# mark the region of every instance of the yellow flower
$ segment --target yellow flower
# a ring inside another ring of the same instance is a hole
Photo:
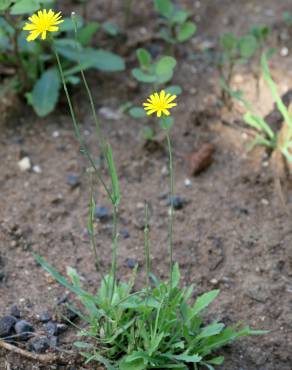
[[[157,113],[157,117],[161,117],[162,115],[169,116],[170,114],[169,109],[174,107],[177,106],[177,103],[172,102],[176,99],[176,95],[171,95],[170,93],[166,94],[166,93],[163,89],[159,94],[156,92],[150,96],[147,100],[147,102],[143,103],[145,109],[147,113],[147,115],[150,115],[154,113]]]
[[[55,32],[59,30],[59,28],[57,25],[63,22],[61,15],[61,12],[55,14],[51,9],[47,12],[46,8],[43,10],[39,10],[37,14],[33,14],[29,19],[30,23],[26,23],[22,30],[29,31],[31,32],[27,38],[28,42],[35,40],[41,33],[41,39],[45,41],[48,32]]]

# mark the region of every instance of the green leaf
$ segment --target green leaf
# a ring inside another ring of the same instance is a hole
[[[188,12],[183,10],[178,10],[180,11],[176,11],[174,15],[171,18],[171,22],[174,23],[178,24],[182,24],[186,21],[189,16],[189,14]]]
[[[4,11],[5,10],[11,5],[12,1],[10,0],[0,0],[0,11]]]
[[[35,84],[31,94],[31,103],[36,113],[41,117],[45,116],[54,110],[58,100],[61,83],[58,70],[55,67],[46,71],[42,74],[40,78]]]
[[[179,27],[177,35],[177,40],[180,42],[184,42],[190,39],[195,33],[197,28],[195,24],[193,22],[189,21],[184,23],[180,26]]]
[[[137,359],[130,362],[127,361],[127,357],[125,357],[120,361],[119,365],[119,369],[122,370],[143,370],[147,368],[147,364],[144,363],[144,359],[140,358]]]
[[[120,32],[120,30],[118,26],[117,25],[110,22],[104,22],[102,26],[103,30],[109,35],[113,37],[117,36]]]
[[[79,54],[74,46],[69,46],[65,47],[57,44],[57,52],[67,59],[78,63],[79,58],[83,69],[87,69],[92,68],[102,71],[110,72],[123,71],[125,68],[125,64],[123,59],[119,56],[111,52],[101,49],[85,48],[80,50]],[[74,74],[80,70],[79,65],[66,71],[66,74]]]
[[[233,33],[229,32],[227,32],[222,35],[220,39],[220,43],[222,47],[225,51],[229,52],[235,49],[237,46],[238,41],[236,37]]]
[[[268,124],[269,123],[266,123],[264,119],[258,115],[252,114],[251,112],[247,112],[243,117],[244,121],[250,126],[260,131],[265,133],[265,135],[269,137],[271,140],[275,140],[275,135],[273,131]]]
[[[240,54],[242,58],[250,58],[256,52],[258,44],[256,38],[252,35],[246,35],[239,39],[239,48]]]
[[[183,361],[189,363],[197,363],[201,361],[202,357],[197,354],[191,355],[183,354],[179,355],[175,355],[169,354],[171,355],[166,354],[166,357],[172,359],[174,359],[178,361]]]
[[[172,85],[170,86],[169,86],[165,89],[166,93],[170,93],[172,95],[177,95],[177,96],[181,94],[182,92],[182,88],[180,86],[176,85]]]
[[[172,286],[173,288],[177,287],[180,281],[180,277],[181,277],[178,263],[175,263],[173,267],[172,274]]]
[[[173,76],[173,69],[174,69],[176,65],[176,61],[173,57],[167,56],[165,56],[160,59],[156,64],[155,70],[158,78],[158,82],[161,84],[165,83],[171,80]]]
[[[194,317],[196,315],[204,309],[218,296],[219,292],[219,290],[212,290],[212,291],[205,293],[199,297],[197,299],[194,306],[192,314],[193,314]]]
[[[208,337],[219,334],[224,328],[226,326],[222,323],[213,323],[203,328],[199,335],[198,334],[197,339],[207,338]]]
[[[74,20],[74,22],[72,21],[71,17],[65,17],[63,18],[64,22],[61,24],[60,31],[65,32],[67,32],[74,31],[75,27],[74,24],[75,21],[76,23],[77,29],[81,28],[83,25],[83,18],[79,15],[75,15]]]
[[[152,83],[156,82],[157,79],[156,76],[147,74],[144,72],[139,68],[134,68],[132,71],[132,76],[140,82],[147,83]]]
[[[177,62],[176,61],[173,57],[168,56],[164,56],[157,62],[156,67],[156,73],[159,75],[163,75],[168,73],[174,69],[176,65]]]
[[[224,356],[219,356],[214,358],[210,360],[208,360],[209,365],[210,364],[217,365],[221,365],[224,361]]]
[[[116,168],[113,157],[112,149],[110,145],[111,144],[107,144],[105,152],[105,154],[107,162],[112,184],[112,198],[116,206],[117,205],[118,205],[120,201],[121,197],[120,191],[118,178]]]
[[[163,16],[168,18],[169,17],[171,16],[174,10],[174,7],[171,0],[154,0],[155,9]]]
[[[137,57],[138,59],[141,67],[145,67],[147,70],[150,67],[152,60],[151,54],[145,49],[144,48],[140,48],[136,50]]]
[[[97,22],[90,22],[78,32],[77,36],[77,40],[79,41],[81,45],[86,46],[90,44],[94,35],[98,30],[100,28],[100,24]]]
[[[84,342],[78,341],[74,342],[73,345],[79,349],[87,349],[92,348],[92,344]]]
[[[141,118],[145,118],[147,115],[144,109],[140,107],[134,107],[130,108],[128,112],[129,112],[129,113],[132,117],[137,119]]]
[[[35,0],[21,0],[19,1],[18,1],[11,7],[10,14],[15,15],[25,14],[32,13],[40,9],[40,5],[39,1]]]

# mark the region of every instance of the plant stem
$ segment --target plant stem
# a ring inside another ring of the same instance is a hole
[[[80,145],[80,150],[83,155],[88,159],[96,174],[99,180],[102,184],[110,200],[112,201],[112,195],[110,191],[104,181],[102,175],[98,169],[97,168],[89,152],[82,136],[80,132],[80,128],[78,123],[76,117],[71,100],[65,79],[63,70],[58,53],[53,44],[53,48],[57,62],[62,82],[65,93],[69,107],[72,120],[74,127],[75,135]]]
[[[169,199],[170,203],[169,214],[168,237],[169,252],[170,258],[170,284],[172,288],[172,281],[173,259],[173,207],[174,185],[173,164],[172,151],[171,142],[169,134],[169,130],[167,128],[166,133],[166,135],[168,147],[169,161]]]
[[[116,283],[117,261],[117,251],[118,231],[118,208],[116,204],[113,207],[113,221],[112,242],[112,261],[111,272],[112,282],[111,297],[111,301],[112,301],[114,294],[115,287]]]
[[[144,237],[144,250],[146,261],[146,280],[147,290],[149,293],[150,289],[150,279],[149,281],[150,275],[150,270],[151,268],[150,263],[150,259],[149,240],[149,216],[148,212],[149,208],[148,209],[148,205],[145,201],[145,206],[144,210],[145,214],[145,218]]]

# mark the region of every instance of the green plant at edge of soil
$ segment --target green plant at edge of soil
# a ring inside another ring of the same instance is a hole
[[[220,80],[222,101],[228,109],[231,109],[232,103],[229,92],[236,65],[248,63],[251,59],[257,57],[260,59],[268,36],[271,30],[266,26],[253,26],[249,32],[242,36],[238,37],[233,33],[231,32],[224,33],[220,38],[220,44],[221,50],[217,59],[217,66],[220,76]],[[259,93],[259,87],[260,69],[258,68],[252,70],[257,82],[257,90]]]
[[[191,366],[194,370],[202,366],[211,370],[224,361],[223,356],[213,355],[213,351],[242,336],[267,333],[263,331],[254,331],[247,327],[241,328],[237,325],[233,327],[227,327],[218,321],[205,325],[201,313],[217,296],[220,291],[214,290],[197,297],[195,303],[190,303],[194,287],[179,288],[180,274],[178,264],[173,264],[173,205],[171,201],[169,216],[169,240],[170,270],[169,281],[161,282],[151,273],[149,245],[148,207],[145,205],[145,237],[144,246],[147,272],[145,288],[133,293],[137,269],[135,269],[129,283],[119,282],[117,278],[118,212],[121,196],[116,168],[111,147],[103,137],[97,117],[92,96],[86,80],[80,59],[80,53],[77,46],[76,53],[81,75],[90,103],[98,137],[100,149],[106,160],[106,164],[111,184],[107,184],[102,171],[97,168],[81,133],[80,128],[68,90],[63,68],[58,52],[54,45],[54,40],[49,38],[54,50],[70,112],[76,137],[79,141],[81,153],[87,158],[91,166],[90,171],[101,183],[112,205],[113,215],[112,254],[112,266],[109,274],[105,275],[101,274],[101,282],[96,294],[92,294],[83,289],[79,276],[74,269],[68,267],[67,271],[70,281],[60,274],[41,257],[35,254],[36,261],[61,284],[76,295],[83,306],[82,311],[75,307],[71,307],[88,326],[79,331],[81,340],[74,343],[86,360],[86,364],[93,361],[101,363],[109,370],[133,370],[157,368],[172,368],[186,370]],[[170,137],[170,127],[164,116],[170,115],[169,109],[177,105],[173,101],[176,97],[161,91],[160,96],[153,94],[144,105],[149,114],[157,112],[158,117],[163,116],[162,127],[166,132],[169,155],[169,195],[173,196],[173,167]],[[89,215],[89,227],[92,232],[92,207],[96,206],[91,196]],[[77,38],[77,26],[75,14],[72,18]]]
[[[154,5],[156,10],[162,18],[164,22],[164,26],[160,33],[161,37],[168,43],[172,45],[185,42],[189,40],[195,33],[197,28],[194,22],[188,19],[191,17],[189,12],[178,8],[171,0],[154,0]]]
[[[272,151],[279,151],[288,163],[292,164],[292,114],[291,109],[287,108],[283,102],[277,90],[277,87],[271,76],[271,75],[268,63],[268,53],[263,53],[261,60],[261,66],[263,77],[269,88],[277,107],[283,118],[283,123],[279,132],[274,132],[269,125],[264,119],[256,110],[251,103],[245,100],[240,92],[229,91],[230,95],[234,98],[242,102],[248,112],[243,116],[244,120],[247,124],[258,132],[254,140],[250,146],[251,148],[257,145],[265,146]]]
[[[154,61],[150,53],[144,48],[139,48],[136,52],[139,64],[139,68],[134,68],[132,71],[132,75],[138,82],[150,85],[152,91],[156,91],[172,80],[175,68],[177,63],[174,57],[168,56],[162,56],[156,61]],[[138,106],[134,106],[130,102],[126,108],[131,117],[138,119],[145,119],[147,116],[144,109]],[[157,125],[152,121],[152,125],[143,128],[143,137],[145,141],[153,141],[157,133]],[[182,91],[181,87],[177,85],[170,85],[165,88],[166,93],[169,93],[173,95],[180,95]],[[173,125],[174,121],[170,115],[167,119],[169,125]],[[162,124],[161,119],[159,124]]]
[[[22,29],[24,19],[24,15],[43,8],[45,1],[37,0],[6,0],[0,3],[0,61],[5,71],[15,70],[12,84],[8,73],[8,83],[19,94],[26,97],[28,102],[39,116],[45,116],[54,110],[59,98],[61,82],[58,70],[50,44],[38,41],[27,43],[25,39],[25,33]],[[97,22],[90,22],[85,25],[82,17],[78,17],[77,26],[79,30],[78,43],[74,39],[74,29],[70,18],[65,18],[60,31],[56,32],[55,47],[59,53],[64,67],[64,75],[67,83],[74,86],[80,82],[78,75],[80,70],[76,58],[76,44],[80,51],[82,68],[108,72],[124,71],[125,67],[124,60],[119,56],[106,50],[90,47],[93,38],[97,31],[102,28],[106,33],[111,31],[108,21],[101,25]],[[55,4],[53,0],[49,4]],[[5,88],[4,83],[3,92]]]

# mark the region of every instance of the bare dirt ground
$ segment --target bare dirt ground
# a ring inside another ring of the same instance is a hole
[[[214,42],[222,31],[245,32],[254,23],[267,23],[275,30],[270,42],[277,47],[287,46],[292,54],[292,40],[281,41],[280,34],[283,30],[282,12],[291,9],[290,1],[225,1],[184,2],[192,10],[199,29],[195,40],[178,49],[178,65],[174,82],[180,84],[184,90],[175,113],[176,122],[172,132],[175,162],[175,193],[185,200],[184,208],[176,211],[174,232],[175,258],[180,264],[184,282],[196,284],[196,294],[218,287],[222,292],[209,313],[229,324],[242,321],[257,329],[269,329],[271,334],[241,340],[221,351],[226,358],[221,370],[292,370],[292,190],[288,183],[285,190],[286,203],[284,207],[277,193],[269,160],[261,149],[247,154],[246,149],[251,133],[244,128],[237,110],[231,114],[219,109],[218,76],[212,65],[200,52],[200,45],[206,40]],[[55,113],[44,119],[37,119],[29,109],[20,103],[1,124],[0,141],[0,313],[5,315],[13,304],[17,304],[25,318],[37,323],[37,314],[47,309],[56,316],[59,308],[57,302],[66,292],[45,273],[34,261],[32,251],[42,255],[61,272],[65,273],[67,265],[76,268],[84,279],[84,284],[93,291],[99,280],[92,262],[92,255],[86,231],[89,193],[86,171],[87,164],[78,152],[78,148],[64,101]],[[160,278],[166,278],[168,269],[167,252],[167,212],[166,199],[168,188],[166,173],[167,155],[164,150],[146,151],[139,136],[143,123],[129,118],[125,113],[116,120],[108,120],[102,117],[104,130],[113,147],[120,177],[123,196],[120,212],[119,277],[125,280],[131,273],[131,261],[138,261],[141,273],[138,283],[143,279],[143,202],[148,200],[151,210],[151,252],[154,271]],[[128,73],[107,76],[90,73],[89,78],[98,107],[106,107],[117,113],[121,104],[129,100],[140,104],[148,94],[148,90],[136,85]],[[8,351],[2,350],[0,354],[0,369],[22,370],[41,369],[86,369],[73,359],[70,364],[43,365],[35,361],[30,362]],[[197,177],[191,177],[188,170],[188,155],[204,143],[213,143],[216,149],[214,161],[208,169]],[[266,116],[273,108],[272,101],[263,83],[259,100],[255,94],[255,83],[247,68],[239,69],[235,79]],[[155,18],[151,9],[143,3],[134,8],[134,17],[128,33],[136,38],[146,32],[155,32]],[[282,94],[292,87],[292,56],[282,57],[278,51],[270,68]],[[94,152],[97,144],[86,98],[81,90],[74,95],[84,132]],[[96,225],[99,255],[105,271],[110,265],[111,224],[109,220]],[[88,13],[100,19],[110,10],[102,2],[90,1]],[[29,156],[33,164],[41,167],[41,173],[20,171],[16,163],[25,156]],[[69,349],[75,334],[71,328],[61,336],[60,350]],[[120,5],[113,2],[111,18],[122,24],[122,10]],[[96,201],[98,205],[110,207],[100,188]],[[77,175],[77,184],[68,184],[68,175]],[[135,59],[133,51],[126,54],[130,67]]]

